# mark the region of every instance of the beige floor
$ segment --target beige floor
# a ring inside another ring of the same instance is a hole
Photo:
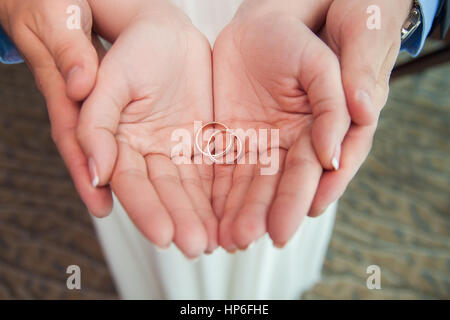
[[[342,199],[332,240],[325,264],[323,280],[306,294],[303,298],[395,298],[450,298],[450,160],[450,77],[450,63],[418,75],[401,79],[392,83],[390,99],[383,113],[372,153]],[[116,293],[89,218],[75,191],[52,142],[44,102],[35,88],[30,74],[23,65],[15,66],[0,66],[0,299],[116,298]],[[71,264],[79,264],[82,270],[82,291],[67,291],[65,268]],[[380,265],[382,274],[381,290],[368,290],[366,286],[366,267],[373,264]]]

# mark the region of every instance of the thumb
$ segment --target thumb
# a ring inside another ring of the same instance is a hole
[[[58,69],[65,80],[66,84],[66,93],[69,98],[76,101],[81,101],[88,95],[94,86],[98,67],[98,60],[97,53],[91,41],[92,18],[92,14],[88,4],[83,1],[66,0],[60,1],[42,2],[47,4],[51,3],[52,7],[47,10],[40,10],[39,13],[42,17],[36,21],[43,21],[39,25],[35,25],[36,33],[51,54]]]
[[[312,141],[317,157],[324,168],[330,170],[338,170],[340,161],[341,149],[341,145],[348,130],[350,125],[350,117],[348,113],[344,91],[342,85],[339,61],[333,52],[321,41],[318,39],[310,44],[308,48],[304,53],[303,67],[300,77],[300,81],[302,85],[306,89],[314,120],[311,131]]]
[[[92,183],[94,187],[106,186],[110,181],[112,173],[114,169],[118,153],[117,148],[117,144],[115,136],[123,108],[130,102],[128,88],[123,77],[112,77],[106,75],[118,73],[104,71],[109,67],[107,60],[98,71],[97,81],[94,89],[82,106],[80,113],[77,134],[78,140],[88,160],[90,174]]]
[[[383,22],[376,28],[369,28],[367,24],[368,14],[371,2],[363,1],[355,6],[347,15],[347,19],[343,20],[336,26],[331,18],[327,18],[327,23],[325,29],[325,37],[326,41],[340,57],[342,80],[350,114],[352,121],[359,125],[373,125],[377,121],[379,114],[387,99],[389,88],[388,84],[390,75],[400,48],[400,30],[406,13],[405,8],[410,6],[400,3],[405,1],[394,2],[386,1],[379,2],[383,15]]]
[[[386,40],[375,36],[368,37],[363,30],[357,37],[352,39],[352,41],[344,40],[341,49],[341,57],[342,79],[348,105],[348,109],[353,122],[359,125],[370,125],[376,122],[381,110],[374,104],[375,98],[378,94],[378,80],[382,66],[384,63],[391,44],[386,44]],[[388,87],[385,88],[387,98]],[[363,56],[360,51],[364,52]]]

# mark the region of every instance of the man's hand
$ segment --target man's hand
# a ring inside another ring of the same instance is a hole
[[[93,188],[91,181],[88,168],[88,163],[76,139],[76,126],[78,121],[79,107],[78,101],[83,100],[90,92],[95,82],[98,63],[97,53],[91,41],[91,32],[92,20],[90,8],[85,0],[24,0],[20,1],[12,0],[0,0],[0,22],[15,43],[33,74],[38,87],[45,97],[52,128],[52,136],[66,164],[75,184],[76,189],[92,214],[100,217],[108,214],[112,208],[112,200],[109,188]],[[67,29],[67,22],[69,15],[66,10],[73,5],[80,7],[81,29]]]
[[[175,144],[171,139],[174,130],[185,129],[192,138],[194,134],[193,121],[209,122],[213,119],[211,60],[211,48],[207,41],[176,8],[164,1],[154,1],[140,9],[135,17],[130,19],[126,9],[128,2],[97,1],[92,1],[94,16],[103,15],[95,20],[100,33],[114,44],[101,63],[95,88],[83,105],[78,130],[78,137],[85,152],[96,169],[98,186],[104,186],[110,183],[114,192],[134,223],[146,237],[159,247],[166,247],[173,241],[188,258],[194,258],[206,251],[212,252],[217,246],[217,221],[210,203],[213,174],[213,167],[207,164],[199,165],[188,164],[176,165],[170,157]],[[123,30],[116,27],[127,21]]]
[[[412,0],[401,0],[397,1],[385,0],[377,1],[376,5],[380,8],[381,28],[372,30],[367,27],[369,16],[367,9],[375,2],[368,0],[335,0],[329,9],[322,37],[339,58],[341,67],[342,79],[352,124],[342,146],[341,168],[337,171],[324,173],[319,185],[315,198],[311,207],[310,216],[318,216],[333,202],[343,194],[347,186],[365,160],[371,148],[373,138],[377,125],[379,115],[387,100],[389,89],[389,79],[400,49],[400,34],[401,28],[408,15],[412,4]]]
[[[279,148],[280,169],[276,175],[260,175],[258,165],[216,165],[213,192],[213,207],[221,219],[219,235],[220,244],[229,251],[245,248],[268,231],[275,245],[281,247],[290,239],[308,212],[324,168],[331,170],[338,166],[341,143],[350,125],[337,57],[314,33],[324,19],[327,7],[324,1],[311,2],[315,8],[309,12],[304,6],[297,7],[299,1],[287,1],[283,3],[293,5],[286,10],[272,0],[273,10],[265,10],[258,1],[246,1],[233,21],[219,36],[214,47],[214,86],[215,120],[222,122],[232,129],[279,129],[280,144],[270,146],[265,150],[258,149],[259,155],[270,153],[273,148]],[[302,12],[308,12],[308,25],[301,21]]]

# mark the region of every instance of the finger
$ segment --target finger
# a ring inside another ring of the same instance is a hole
[[[308,216],[315,217],[321,215],[329,205],[338,199],[344,192],[348,185],[355,175],[362,164],[365,160],[372,146],[372,141],[375,130],[375,126],[361,126],[353,125],[350,129],[343,143],[343,148],[342,165],[340,171],[330,172],[324,172],[321,179]]]
[[[129,95],[129,89],[123,77],[116,73],[119,67],[108,61],[108,56],[106,56],[98,73],[98,77],[95,88],[84,103],[81,110],[77,132],[78,139],[83,150],[89,160],[92,183],[95,186],[103,186],[109,183],[117,157],[117,147],[115,135],[120,119],[120,115],[131,99]]]
[[[24,34],[24,41],[20,43],[25,45],[25,49],[29,54],[26,55],[27,63],[30,67],[36,80],[38,86],[45,98],[52,129],[52,137],[63,159],[74,182],[76,189],[82,200],[94,216],[103,217],[107,215],[111,212],[113,203],[110,189],[107,187],[97,189],[92,186],[89,175],[88,166],[88,162],[76,138],[76,126],[78,121],[79,111],[79,105],[68,98],[65,93],[65,87],[64,80],[52,62],[52,58],[42,43],[32,32]],[[29,47],[33,48],[30,52]]]
[[[108,76],[108,69],[112,63],[105,63],[104,72],[99,74],[99,84],[95,94],[91,94],[86,105],[83,109],[78,120],[80,125],[77,130],[77,136],[83,152],[87,155],[91,182],[95,186],[105,186],[109,181],[115,161],[116,151],[115,139],[111,133],[115,128],[119,119],[120,111],[113,108],[123,108],[128,100],[124,98],[120,101],[121,95],[125,95],[126,90],[126,86],[122,86],[121,77],[117,77],[115,81],[107,81],[112,78]],[[54,84],[49,82],[47,76],[49,72],[54,73],[57,69],[54,60],[40,39],[32,32],[24,32],[19,42],[21,51],[26,53],[25,57],[34,74],[38,88],[42,91],[46,99],[51,95],[58,90],[64,92],[65,87],[60,87],[56,90]],[[61,108],[64,113],[64,109],[59,105],[54,108]],[[115,103],[123,103],[120,106]],[[50,116],[53,110],[49,110]]]
[[[211,202],[213,182],[214,182],[214,169],[213,165],[205,164],[201,165],[197,165],[198,174],[199,174],[203,189],[206,196],[209,201],[210,202]]]
[[[245,199],[255,174],[256,165],[246,164],[238,164],[234,170],[232,179],[232,185],[226,201],[223,213],[223,216],[220,221],[219,232],[219,241],[221,246],[226,250],[230,252],[236,251],[237,247],[232,238],[232,226],[237,214],[244,204]]]
[[[300,83],[306,90],[313,114],[314,120],[312,130],[312,139],[314,148],[323,167],[330,170],[339,170],[339,165],[341,144],[350,125],[350,118],[347,108],[344,91],[342,85],[339,61],[333,52],[320,40],[316,38],[311,44],[305,52],[304,59],[305,62],[300,71]]]
[[[290,148],[286,156],[283,173],[278,188],[277,193],[268,217],[268,232],[276,247],[283,247],[294,234],[308,212],[316,190],[322,172],[322,168],[317,158],[309,136],[303,132],[296,143]]]
[[[61,128],[66,127],[65,121],[60,115],[54,114],[52,116],[55,120],[52,122],[56,129],[52,129],[53,135],[53,139],[60,153],[71,176],[78,193],[91,214],[99,218],[107,217],[112,212],[113,202],[110,188],[107,186],[100,188],[94,188],[90,182],[88,163],[78,143],[74,128],[66,130]],[[78,106],[73,106],[74,110],[69,110],[68,105],[65,112],[67,117],[70,112],[78,113]]]
[[[384,56],[384,59],[379,70],[369,70],[376,65],[368,61],[350,64],[348,60],[343,65],[343,81],[348,103],[348,109],[354,123],[363,126],[367,126],[374,125],[378,120],[379,115],[387,100],[389,91],[389,79],[399,51],[399,45],[393,44],[392,46],[385,48],[386,52],[380,52],[379,56]],[[376,99],[381,96],[383,99]]]
[[[207,234],[202,222],[195,210],[188,195],[187,194],[179,176],[178,170],[174,163],[167,157],[160,155],[148,155],[146,159],[149,176],[162,202],[172,218],[175,228],[174,242],[181,251],[190,259],[198,257],[206,250],[208,242]]]
[[[161,202],[158,195],[148,177],[146,163],[142,155],[132,149],[128,144],[121,142],[119,146],[118,161],[112,177],[111,186],[128,215],[142,234],[156,245],[162,248],[168,247],[172,241],[174,232],[174,225],[166,209]]]
[[[98,65],[98,59],[96,51],[91,41],[92,17],[91,10],[85,1],[64,0],[62,1],[41,1],[36,3],[41,8],[35,11],[36,17],[30,23],[30,27],[46,47],[50,53],[56,65],[66,82],[66,93],[69,98],[76,101],[81,101],[87,96],[94,86],[95,82]]]
[[[353,122],[360,125],[372,125],[377,121],[379,113],[385,102],[380,105],[374,104],[374,97],[380,89],[384,90],[385,84],[379,82],[385,78],[389,79],[390,74],[393,67],[400,48],[400,32],[401,24],[398,18],[388,20],[380,25],[379,29],[375,30],[367,28],[367,15],[366,10],[371,4],[361,5],[362,10],[354,10],[349,14],[349,18],[342,25],[339,32],[339,37],[334,37],[334,42],[332,35],[336,33],[336,28],[329,30],[327,25],[323,38],[333,49],[340,56],[342,79],[348,105],[348,109]],[[387,98],[387,90],[385,90],[385,98]],[[398,29],[398,33],[391,31]],[[359,25],[365,27],[354,27]]]
[[[208,238],[208,244],[206,250],[209,253],[213,252],[218,246],[218,221],[213,211],[210,200],[205,192],[204,185],[199,173],[200,166],[189,164],[182,164],[177,166],[179,175],[181,179],[181,183],[187,195],[188,195],[196,213],[204,225]]]
[[[266,222],[268,213],[275,196],[283,168],[278,168],[278,171],[272,175],[262,175],[258,168],[250,187],[243,206],[239,211],[232,225],[232,238],[237,247],[241,249],[246,248],[265,234],[267,230]],[[283,164],[286,153],[284,150],[280,150],[280,155],[279,164]]]
[[[214,211],[216,215],[220,220],[223,216],[226,200],[231,189],[233,182],[233,173],[236,166],[232,165],[214,164],[214,178],[212,196],[212,204]]]

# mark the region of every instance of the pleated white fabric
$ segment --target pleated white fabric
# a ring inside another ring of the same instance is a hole
[[[114,209],[108,218],[93,220],[108,263],[121,298],[126,299],[299,299],[302,293],[320,279],[321,270],[333,227],[336,209],[335,203],[319,218],[313,219],[307,218],[294,237],[282,250],[274,248],[268,236],[262,238],[246,251],[230,254],[221,249],[216,250],[212,255],[204,256],[194,262],[187,260],[174,245],[162,252],[158,250],[138,232],[116,198]],[[188,14],[196,27],[206,35],[212,44],[220,31],[232,18],[241,1],[237,0],[172,0]]]

